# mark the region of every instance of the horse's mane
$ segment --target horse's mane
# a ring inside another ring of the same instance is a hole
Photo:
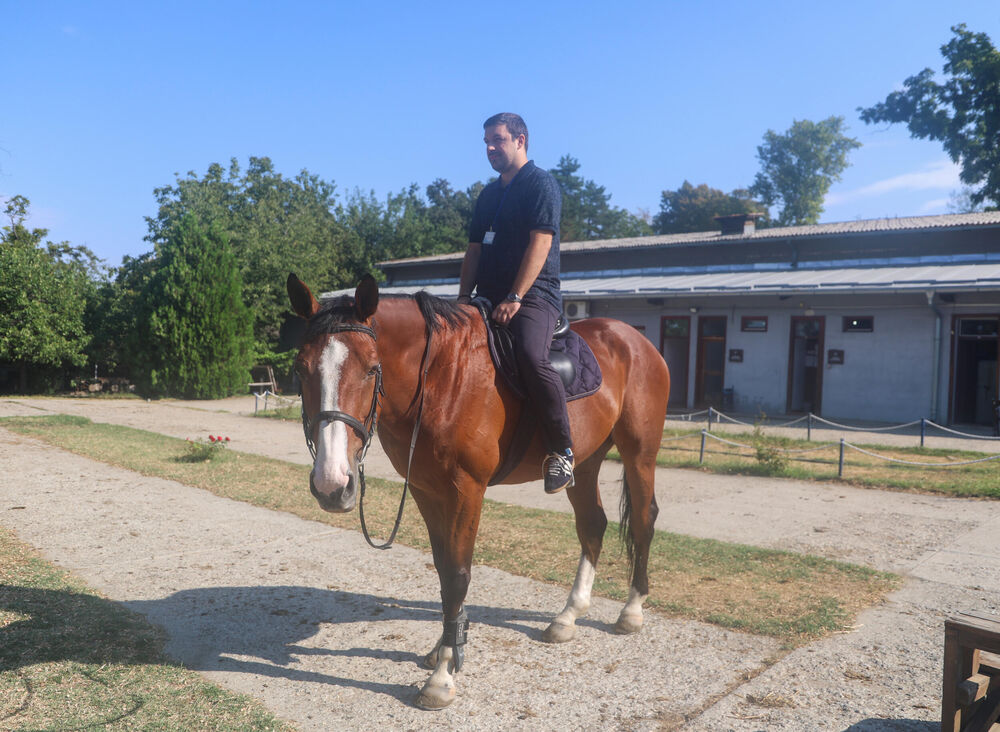
[[[381,299],[409,299],[414,300],[428,328],[437,333],[444,327],[455,328],[468,322],[470,315],[454,302],[431,295],[424,290],[413,294],[384,294]],[[308,322],[305,339],[330,332],[340,325],[356,320],[354,308],[354,297],[350,295],[343,295],[321,301],[320,308]]]

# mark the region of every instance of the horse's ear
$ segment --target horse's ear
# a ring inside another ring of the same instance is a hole
[[[319,310],[319,304],[307,286],[292,272],[288,277],[286,283],[286,288],[294,311],[301,317],[308,320]]]
[[[376,311],[379,299],[379,294],[377,282],[371,274],[366,274],[362,279],[356,290],[355,297],[355,309],[358,320],[363,322],[368,320]]]

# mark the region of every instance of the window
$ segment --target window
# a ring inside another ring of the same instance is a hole
[[[873,326],[874,318],[871,316],[844,316],[843,321],[842,332],[873,332]]]
[[[741,320],[741,330],[744,332],[766,332],[768,328],[768,320],[767,316],[743,316]]]
[[[662,335],[666,338],[687,338],[689,334],[690,319],[686,317],[681,318],[664,318],[662,321]]]

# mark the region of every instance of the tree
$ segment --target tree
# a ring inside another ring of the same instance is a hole
[[[718,223],[713,220],[715,216],[745,213],[763,213],[767,210],[763,204],[753,199],[746,189],[737,189],[728,194],[703,184],[696,187],[686,180],[680,188],[674,191],[663,191],[661,195],[660,213],[655,217],[653,226],[656,232],[662,234],[711,231],[718,228]],[[757,225],[766,225],[766,219]]]
[[[857,109],[865,123],[905,123],[913,138],[941,141],[951,160],[961,166],[960,180],[974,189],[969,197],[972,205],[989,202],[1000,206],[1000,71],[1000,53],[985,33],[973,33],[963,24],[951,27],[954,37],[940,49],[945,59],[943,84],[936,81],[933,70],[928,68],[905,80],[903,90],[890,93],[884,101],[871,107]]]
[[[289,271],[303,273],[320,290],[354,286],[358,276],[354,268],[361,244],[335,217],[335,185],[303,170],[292,180],[276,172],[271,161],[265,157],[251,157],[246,171],[242,172],[237,161],[232,158],[228,171],[218,164],[211,164],[202,179],[190,171],[185,178],[178,176],[175,185],[155,189],[158,213],[147,221],[149,232],[146,238],[155,245],[162,244],[184,216],[190,213],[206,224],[215,224],[227,235],[244,284],[244,295],[252,310],[252,319],[258,352],[264,354],[276,341],[282,316],[288,309],[284,283]]]
[[[245,390],[253,355],[251,315],[242,298],[242,285],[236,260],[230,248],[227,236],[218,223],[202,226],[193,214],[187,213],[171,228],[156,251],[157,266],[138,302],[140,345],[136,348],[137,364],[133,376],[140,391],[152,396],[180,396],[186,398],[219,398]]]
[[[816,224],[823,209],[823,200],[831,185],[849,165],[847,158],[850,151],[861,146],[860,142],[843,134],[846,130],[843,117],[832,116],[817,123],[809,120],[794,121],[791,127],[781,135],[769,129],[764,136],[764,143],[756,148],[761,167],[750,190],[751,195],[758,196],[767,206],[781,207],[775,223],[782,226]]]
[[[644,220],[610,204],[611,194],[607,193],[605,187],[597,185],[594,181],[585,179],[576,173],[581,167],[578,160],[569,155],[564,155],[556,168],[549,171],[556,179],[562,190],[562,217],[560,227],[560,240],[565,242],[650,235],[652,231]]]
[[[30,204],[27,198],[17,195],[7,201],[5,209],[11,225],[3,227],[0,237],[0,361],[17,364],[20,372],[20,391],[28,391],[28,370],[61,368],[69,365],[80,367],[86,363],[85,349],[89,339],[84,327],[83,314],[95,285],[88,275],[88,268],[96,268],[96,257],[84,247],[72,247],[66,243],[41,245],[48,232],[44,229],[29,229],[24,225]]]

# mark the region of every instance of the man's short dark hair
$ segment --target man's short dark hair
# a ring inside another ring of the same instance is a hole
[[[484,129],[502,124],[505,125],[513,140],[523,134],[525,137],[525,152],[528,148],[528,130],[524,121],[519,115],[512,113],[500,113],[492,116],[485,121],[484,125]]]

